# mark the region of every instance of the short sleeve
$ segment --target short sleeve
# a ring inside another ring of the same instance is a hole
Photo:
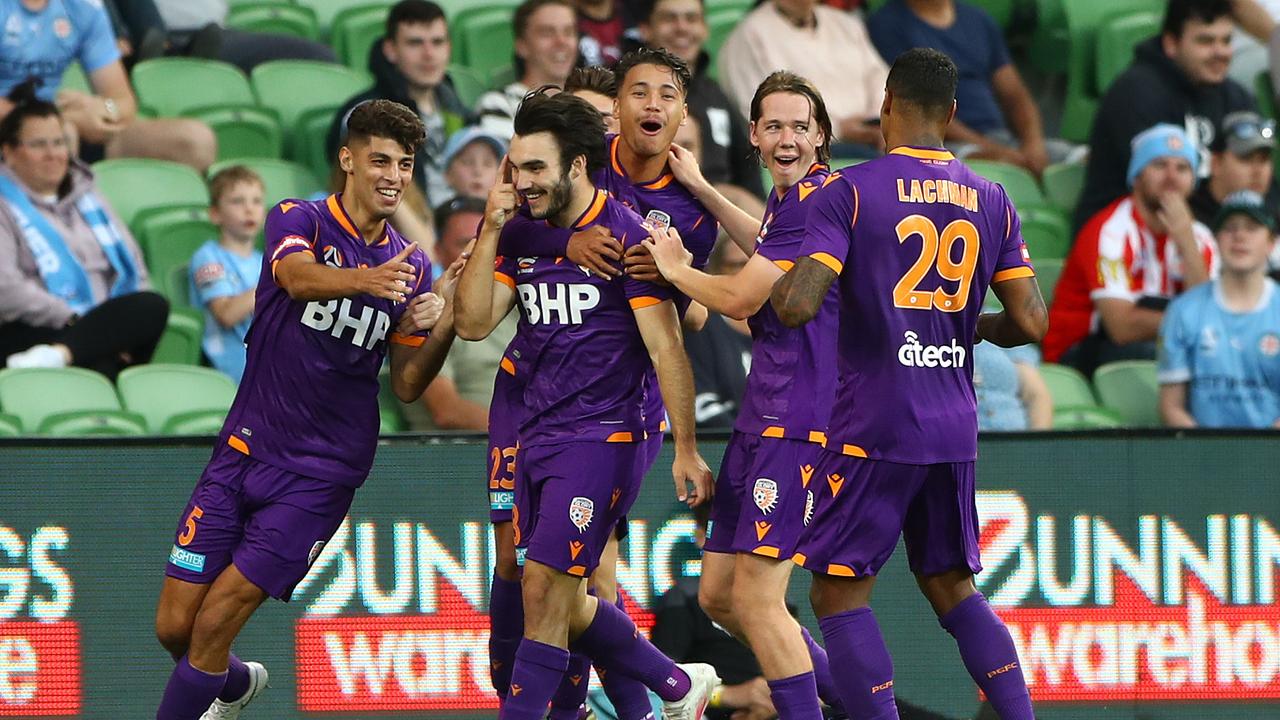
[[[516,288],[517,260],[514,256],[506,256],[500,255],[495,258],[494,278],[495,282],[500,282],[506,285],[514,292]]]
[[[1189,382],[1192,374],[1191,361],[1191,351],[1194,340],[1194,323],[1189,322],[1193,303],[1191,298],[1185,296],[1172,300],[1161,323],[1158,344],[1157,378],[1160,384],[1175,384]]]
[[[1035,273],[1030,256],[1021,233],[1020,218],[1007,196],[1001,191],[1004,208],[1003,226],[1004,232],[995,270],[991,283],[996,283],[1017,278],[1034,277]]]
[[[318,226],[314,216],[309,213],[304,205],[296,201],[288,200],[273,207],[267,217],[264,230],[266,250],[274,280],[276,264],[289,255],[300,252],[308,252],[315,259],[314,243],[318,230]]]
[[[624,274],[622,278],[624,294],[633,310],[641,309],[669,300],[676,301],[681,317],[688,306],[688,300],[671,286],[658,285],[650,282],[637,280]],[[625,250],[634,245],[642,243],[648,236],[648,232],[640,223],[638,221],[626,228],[621,239]]]
[[[190,279],[192,288],[199,305],[204,306],[215,299],[237,295],[238,291],[231,277],[231,269],[227,267],[212,245],[204,245],[193,255],[190,265]]]
[[[432,264],[423,250],[419,249],[409,256],[408,260],[417,270],[418,282],[414,289],[408,294],[405,301],[397,306],[398,312],[394,320],[393,324],[398,326],[400,318],[406,308],[418,297],[432,291]],[[395,344],[405,345],[415,347],[420,346],[430,334],[430,330],[424,330],[408,335],[403,335],[397,332],[390,332],[389,341]]]
[[[1108,298],[1132,301],[1136,301],[1138,294],[1133,290],[1130,265],[1132,261],[1127,238],[1123,233],[1105,231],[1099,234],[1097,241],[1097,268],[1088,274],[1090,281],[1090,297],[1094,300]]]
[[[756,253],[778,266],[785,272],[793,266],[803,244],[805,235],[804,211],[812,195],[810,193],[802,200],[793,200],[789,198],[781,202],[771,216],[767,215],[757,236]]]
[[[830,268],[838,274],[842,271],[848,255],[857,218],[859,197],[856,185],[840,174],[832,174],[808,202],[814,203],[807,213],[805,235],[798,257],[811,257]]]
[[[973,7],[974,12],[981,27],[982,35],[986,40],[988,51],[988,68],[991,74],[1012,62],[1001,28],[992,16],[982,8]]]
[[[719,234],[719,224],[709,212],[705,212],[696,222],[683,239],[686,247],[694,256],[692,264],[695,269],[703,270],[709,260]],[[647,237],[647,231],[645,231],[643,237]]]
[[[77,59],[87,75],[120,60],[120,54],[107,12],[101,2],[83,2],[85,17],[88,23],[83,32],[77,55]]]

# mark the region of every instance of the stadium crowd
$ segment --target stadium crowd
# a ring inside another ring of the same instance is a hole
[[[350,110],[370,98],[392,99],[416,110],[426,129],[412,187],[392,224],[430,253],[437,274],[461,255],[477,227],[512,133],[512,116],[526,92],[567,83],[614,123],[612,63],[634,46],[663,47],[692,69],[688,119],[677,140],[717,192],[756,218],[763,214],[769,182],[750,143],[749,103],[757,85],[771,70],[786,68],[814,81],[832,113],[834,168],[882,154],[879,112],[889,62],[907,48],[923,46],[945,50],[959,67],[958,113],[946,136],[949,149],[1006,188],[1014,200],[1053,320],[1042,348],[1012,351],[980,344],[973,368],[983,430],[1013,430],[1154,424],[1271,427],[1280,422],[1280,303],[1266,274],[1277,275],[1274,93],[1268,68],[1280,64],[1279,3],[1265,0],[1151,0],[1121,4],[1127,30],[1116,51],[1104,10],[1072,7],[1064,17],[1050,17],[1050,3],[937,0],[644,0],[558,0],[373,3],[323,17],[301,0],[268,13],[241,3],[164,0],[4,0],[5,40],[0,46],[0,191],[0,354],[9,368],[77,366],[116,376],[122,368],[151,361],[201,363],[239,380],[261,258],[260,234],[266,210],[287,195],[319,197],[341,185],[333,163]],[[483,342],[458,342],[440,374],[418,401],[386,407],[387,429],[484,431],[494,369],[516,325],[510,318]],[[749,367],[750,331],[744,322],[717,315],[685,340],[694,363],[700,427],[732,427]],[[360,91],[265,113],[248,98],[183,85],[193,64],[248,73],[255,85],[283,63],[340,66]],[[168,226],[147,206],[148,187],[106,170],[128,158],[182,163],[208,179],[207,214],[192,210]],[[746,259],[723,233],[710,267],[731,275]],[[1056,30],[1074,43],[1065,62],[1045,49]],[[174,337],[194,318],[199,340],[183,353]],[[200,95],[199,102],[179,103],[164,93]]]

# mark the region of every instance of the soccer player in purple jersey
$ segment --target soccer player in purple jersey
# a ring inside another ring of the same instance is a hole
[[[818,314],[833,283],[839,282],[838,385],[824,444],[813,471],[814,502],[793,561],[814,573],[811,596],[843,702],[850,716],[870,720],[896,718],[891,661],[868,601],[878,572],[904,534],[910,566],[943,627],[955,638],[967,669],[1004,720],[1032,720],[1032,705],[1010,634],[975,586],[973,575],[980,570],[974,479],[978,436],[971,350],[982,339],[1006,347],[1038,341],[1047,329],[1047,315],[1021,235],[1018,217],[1003,188],[979,177],[942,147],[945,130],[955,112],[956,67],[946,55],[932,49],[913,49],[898,57],[889,74],[880,119],[889,154],[831,176],[811,200],[805,239],[797,263],[776,286],[770,300],[783,324],[799,328]],[[981,314],[983,298],[990,285],[1004,305],[1002,313]]]
[[[229,653],[232,643],[253,612],[269,596],[286,601],[342,520],[372,464],[379,429],[378,374],[390,347],[392,389],[406,403],[419,396],[439,368],[453,340],[452,309],[428,290],[431,271],[428,257],[387,225],[412,177],[415,152],[425,135],[416,113],[392,101],[376,100],[357,106],[348,119],[348,142],[338,153],[346,177],[344,191],[320,201],[285,200],[272,209],[266,221],[266,252],[250,331],[245,374],[210,461],[180,518],[157,611],[156,628],[161,644],[178,660],[157,711],[157,720],[233,719],[267,684],[262,666],[244,663]],[[454,270],[440,288],[448,296]],[[429,337],[419,329],[435,324]]]
[[[673,151],[677,177],[705,203],[751,257],[741,271],[731,276],[709,275],[691,267],[692,256],[675,231],[653,228],[649,248],[659,270],[674,286],[711,310],[748,322],[753,336],[752,362],[743,402],[722,462],[704,549],[699,602],[714,621],[747,641],[759,661],[780,718],[820,718],[819,689],[831,705],[839,706],[825,651],[796,622],[787,610],[785,597],[796,545],[803,529],[814,462],[828,422],[835,374],[836,288],[830,288],[814,321],[799,329],[785,328],[767,302],[775,282],[794,264],[800,250],[812,196],[827,181],[831,122],[821,95],[808,80],[783,70],[770,75],[758,88],[751,103],[750,138],[775,183],[762,219],[755,221],[724,198],[697,173],[696,162],[682,148]]]
[[[584,101],[569,95],[531,94],[515,116],[515,133],[504,167],[504,181],[493,189],[486,219],[459,288],[457,323],[463,338],[482,339],[519,301],[521,331],[527,333],[524,400],[528,412],[518,431],[514,521],[516,546],[524,552],[523,596],[525,627],[500,718],[541,720],[569,664],[569,644],[611,672],[635,677],[665,699],[668,718],[698,718],[717,679],[709,665],[677,666],[638,634],[632,621],[616,607],[586,594],[586,578],[594,570],[613,527],[634,501],[650,459],[643,443],[646,426],[643,377],[653,366],[671,400],[676,449],[673,473],[678,497],[694,505],[710,498],[710,474],[697,452],[693,423],[691,373],[681,343],[678,317],[668,289],[628,278],[610,282],[562,258],[497,255],[499,236],[514,232],[505,226],[521,197],[532,217],[564,228],[604,223],[624,246],[642,241],[645,233],[639,217],[590,182],[590,173],[606,161],[599,140],[604,130],[599,114]]]

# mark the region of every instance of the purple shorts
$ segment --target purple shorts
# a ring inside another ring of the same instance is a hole
[[[822,449],[818,457],[810,488],[814,490],[812,510],[794,558],[797,564],[816,573],[849,577],[876,575],[894,551],[900,535],[905,539],[910,569],[919,575],[932,575],[966,567],[974,573],[981,572],[975,492],[975,467],[973,462],[912,465],[852,457]]]
[[[212,583],[224,569],[233,563],[245,577],[274,598],[286,601],[347,515],[356,489],[290,472],[253,459],[225,445],[217,446],[178,522],[175,540],[166,569],[166,575],[195,584]]]
[[[716,483],[704,551],[723,553],[751,553],[769,557],[787,559],[792,558],[803,531],[807,499],[814,491],[809,482],[820,446],[803,440],[768,438],[735,431],[727,445]]]
[[[495,378],[494,391],[489,410],[488,489],[490,509],[490,522],[494,524],[511,522],[514,499],[515,477],[515,461],[517,449],[517,432],[521,417],[518,412],[524,407],[519,382],[504,369],[499,369]]]
[[[644,443],[614,443],[585,441],[520,448],[517,463],[515,502],[513,518],[518,556],[582,578],[590,575],[597,566],[607,541],[618,520],[626,514],[636,499],[644,476],[646,455]]]

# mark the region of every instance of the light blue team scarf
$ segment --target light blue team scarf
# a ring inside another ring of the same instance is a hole
[[[0,174],[0,193],[19,226],[26,244],[34,256],[41,278],[49,292],[63,299],[76,314],[83,314],[98,304],[93,295],[89,279],[83,268],[67,247],[63,238],[35,207],[25,193],[11,178]],[[116,278],[108,296],[112,298],[138,291],[139,272],[125,241],[112,223],[93,191],[88,191],[76,203],[76,207],[91,229],[115,272]]]

